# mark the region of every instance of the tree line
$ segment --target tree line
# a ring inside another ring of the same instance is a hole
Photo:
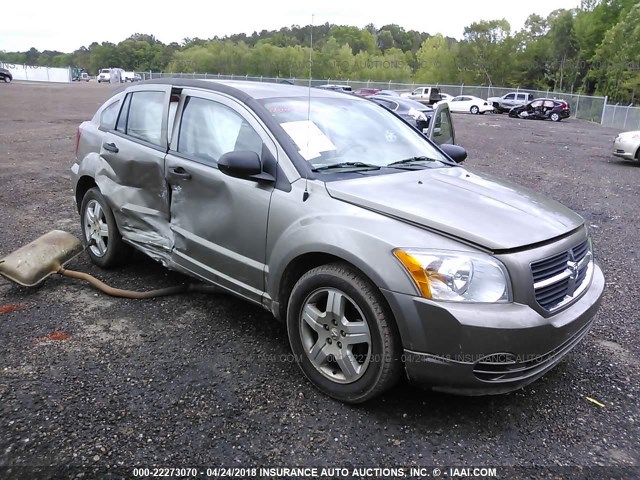
[[[392,24],[378,28],[371,24],[363,28],[325,23],[313,27],[313,46],[310,25],[285,27],[280,29],[206,39],[186,38],[180,43],[165,44],[152,35],[136,34],[116,44],[108,42],[94,43],[70,53],[46,50],[41,52],[33,48],[25,52],[0,52],[0,60],[9,63],[57,67],[76,66],[95,74],[100,68],[115,67],[138,71],[215,73],[272,77],[317,78],[447,84],[500,85],[609,96],[613,101],[636,102],[640,91],[640,3],[635,0],[583,0],[578,8],[568,10],[557,9],[544,18],[535,14],[530,15],[521,31],[513,31],[505,19],[475,22],[465,28],[462,40],[411,30]]]

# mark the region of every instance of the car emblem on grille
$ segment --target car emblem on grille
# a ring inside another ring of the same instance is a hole
[[[567,262],[567,269],[569,273],[567,289],[567,295],[571,296],[575,293],[576,287],[576,283],[579,273],[579,262],[575,262],[575,257],[573,251],[570,251],[569,254],[570,259]]]

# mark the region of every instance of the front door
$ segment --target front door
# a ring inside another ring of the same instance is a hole
[[[437,105],[434,112],[427,134],[428,138],[438,145],[449,144],[455,144],[455,132],[448,104],[445,102]]]
[[[218,169],[217,162],[222,155],[231,151],[255,151],[263,160],[266,155],[276,156],[275,144],[252,114],[241,105],[228,97],[211,92],[183,90],[178,114],[180,118],[165,165],[165,174],[170,187],[170,226],[174,233],[174,260],[198,276],[210,280],[251,300],[261,302],[264,289],[266,240],[268,215],[273,185],[228,176]]]

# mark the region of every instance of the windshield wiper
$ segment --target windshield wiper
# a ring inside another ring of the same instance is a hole
[[[389,167],[402,165],[406,165],[415,163],[428,162],[441,162],[439,160],[424,156],[415,156],[409,158],[393,162],[387,165]]]
[[[313,168],[312,171],[316,172],[319,171],[324,171],[332,169],[353,168],[375,170],[380,170],[381,166],[356,161],[354,162],[343,162],[322,166]]]

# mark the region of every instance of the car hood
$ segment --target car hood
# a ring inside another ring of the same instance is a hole
[[[472,173],[461,167],[429,169],[330,182],[325,185],[329,193],[334,198],[459,238],[494,251],[513,249],[546,241],[573,231],[585,222],[582,217],[566,207],[532,190],[486,175]]]
[[[628,132],[623,132],[619,134],[618,133],[618,137],[626,139],[640,139],[640,131],[626,131]]]

